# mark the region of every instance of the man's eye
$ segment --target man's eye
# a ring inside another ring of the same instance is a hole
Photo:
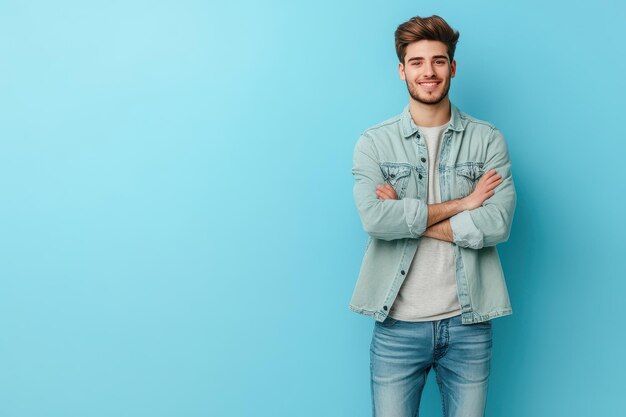
[[[437,64],[441,65],[445,63],[446,62],[442,60],[438,60],[437,62],[436,60],[436,64]]]

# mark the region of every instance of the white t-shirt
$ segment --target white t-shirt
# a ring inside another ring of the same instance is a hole
[[[455,258],[453,244],[449,242],[422,236],[415,255],[399,293],[389,313],[395,319],[406,321],[428,321],[439,320],[455,316],[462,313],[458,299],[455,272]],[[441,126],[435,127],[418,127],[424,138],[428,152],[428,204],[441,203],[438,168],[438,156],[441,148],[443,136],[449,122]]]

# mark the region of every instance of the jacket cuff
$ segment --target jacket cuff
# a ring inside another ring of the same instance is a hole
[[[474,249],[481,249],[483,246],[483,233],[477,228],[470,215],[469,211],[464,211],[449,218],[452,231],[454,242],[459,246]]]
[[[428,217],[428,212],[427,207],[421,200],[413,198],[406,198],[402,200],[404,203],[404,211],[409,231],[415,238],[420,237],[426,229]]]

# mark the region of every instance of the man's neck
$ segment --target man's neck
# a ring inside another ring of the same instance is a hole
[[[424,127],[437,127],[445,124],[451,119],[451,105],[448,97],[446,95],[446,98],[437,104],[432,105],[421,103],[411,98],[410,99],[409,111],[413,120],[416,125]]]

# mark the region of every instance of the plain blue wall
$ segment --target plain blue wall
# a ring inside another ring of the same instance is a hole
[[[499,247],[515,314],[494,321],[495,342],[487,417],[618,416],[626,370],[623,301],[626,279],[621,258],[624,252],[624,123],[626,8],[621,1],[318,1],[313,2],[93,1],[2,1],[0,11],[0,417],[248,416],[359,417],[370,414],[369,345],[373,322],[347,310],[366,240],[352,200],[351,158],[354,144],[362,130],[401,111],[407,101],[406,87],[397,76],[392,34],[398,24],[414,15],[440,14],[461,32],[451,98],[463,111],[496,124],[508,138],[519,203],[510,240]],[[440,415],[440,400],[431,374],[423,405],[424,416]]]

